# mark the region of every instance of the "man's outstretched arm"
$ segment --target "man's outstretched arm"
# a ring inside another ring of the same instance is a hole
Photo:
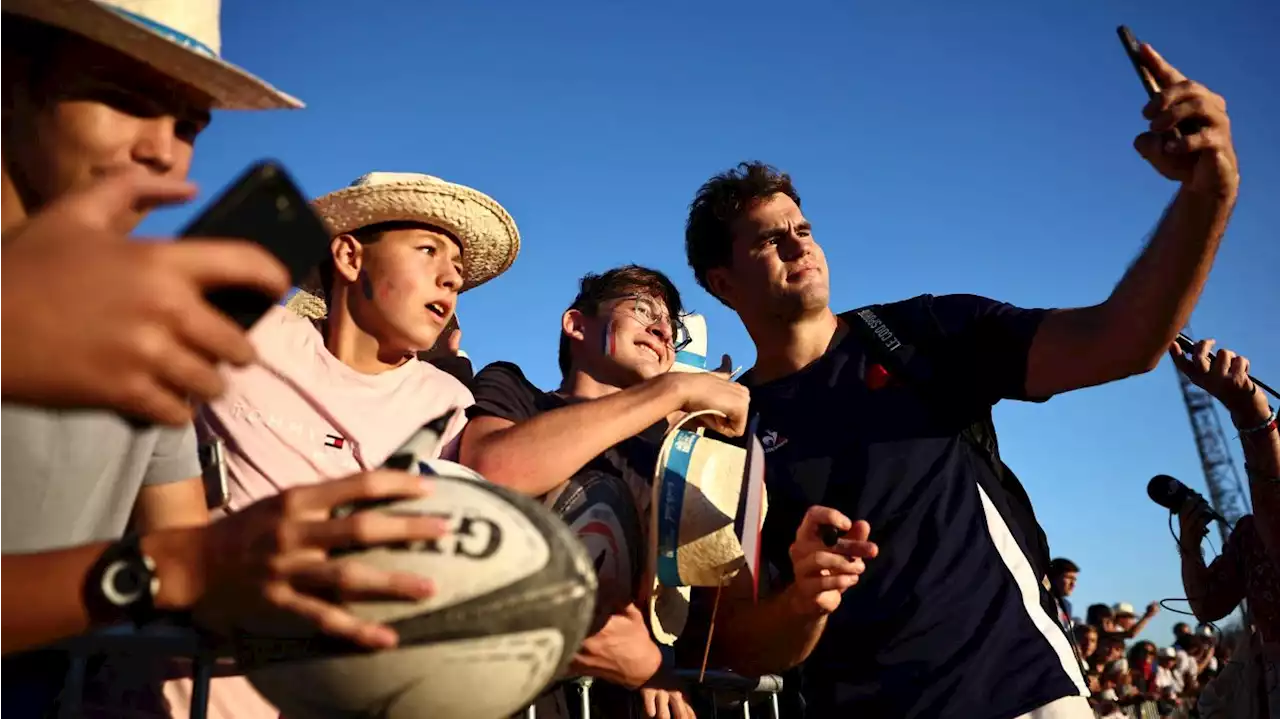
[[[853,522],[833,509],[815,505],[806,514],[789,551],[795,578],[782,592],[753,603],[746,573],[739,573],[722,598],[713,635],[712,663],[746,675],[759,675],[784,671],[804,661],[816,646],[825,628],[827,616],[837,609],[844,592],[856,584],[865,567],[864,559],[873,559],[878,553],[877,545],[869,541],[870,526],[864,521]],[[830,524],[848,533],[829,549],[820,538],[819,527]]]
[[[1206,280],[1238,195],[1239,175],[1223,98],[1189,80],[1146,45],[1143,58],[1164,90],[1143,109],[1151,128],[1134,140],[1136,149],[1163,175],[1182,184],[1146,248],[1105,301],[1095,306],[1054,311],[1044,319],[1033,340],[1028,358],[1026,394],[1041,399],[1058,393],[1108,382],[1152,370],[1191,315]],[[1187,120],[1203,126],[1197,133],[1174,138],[1169,132]]]

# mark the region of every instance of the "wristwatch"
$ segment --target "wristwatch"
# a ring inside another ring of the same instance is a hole
[[[109,547],[99,559],[87,578],[86,597],[91,610],[95,605],[114,614],[123,614],[136,625],[142,625],[157,618],[155,599],[160,587],[154,560],[143,552],[138,535],[130,535]]]

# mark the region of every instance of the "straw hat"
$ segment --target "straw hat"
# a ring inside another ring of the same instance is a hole
[[[463,291],[474,288],[503,273],[514,263],[520,247],[520,235],[513,219],[503,207],[490,197],[476,190],[424,174],[410,173],[373,172],[359,178],[348,187],[328,194],[314,201],[315,206],[335,236],[375,224],[397,221],[421,222],[449,231],[462,244],[464,271]]]
[[[706,318],[699,314],[692,313],[680,317],[691,340],[687,345],[676,353],[675,361],[670,370],[672,372],[694,373],[707,371],[708,336]]]
[[[208,96],[214,109],[302,108],[301,102],[220,57],[220,0],[3,0],[2,11],[75,33],[144,63]]]
[[[681,427],[699,415],[718,412],[705,411],[688,414],[667,434],[660,451],[652,487],[649,522],[647,584],[652,590],[648,600],[651,626],[657,640],[671,645],[683,630],[687,619],[691,586],[710,587],[723,586],[748,564],[736,521],[740,512],[747,456],[747,450]],[[763,497],[759,521],[763,522]],[[758,573],[758,567],[750,566],[751,571]],[[751,564],[759,563],[757,554]],[[758,535],[759,526],[752,528]]]

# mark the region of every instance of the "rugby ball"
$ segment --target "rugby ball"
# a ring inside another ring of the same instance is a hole
[[[437,719],[507,717],[532,703],[539,693],[562,673],[587,633],[594,612],[597,580],[587,553],[565,523],[537,501],[490,483],[465,466],[434,458],[430,424],[387,461],[387,466],[429,476],[433,490],[425,497],[344,509],[402,514],[429,514],[449,518],[451,533],[438,541],[347,552],[352,559],[382,569],[419,573],[434,580],[436,594],[419,602],[352,602],[345,606],[359,617],[389,624],[401,637],[397,649],[373,653],[360,651],[312,632],[300,636],[282,626],[275,632],[254,631],[241,639],[238,654],[251,683],[289,719],[361,716],[389,718],[430,717]]]

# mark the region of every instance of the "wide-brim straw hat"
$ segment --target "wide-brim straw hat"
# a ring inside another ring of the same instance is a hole
[[[712,587],[723,586],[749,564],[734,524],[740,509],[747,453],[745,449],[682,427],[700,415],[719,412],[704,411],[688,414],[667,433],[661,448],[652,485],[652,500],[650,506],[646,586],[651,588],[648,603],[651,627],[657,640],[669,646],[679,637],[687,620],[691,586]]]
[[[372,225],[388,222],[415,222],[437,227],[450,233],[461,244],[463,256],[463,291],[477,287],[508,270],[517,257],[520,247],[520,234],[512,217],[498,202],[482,192],[429,175],[413,173],[372,172],[359,178],[348,187],[328,194],[316,200],[314,205],[335,236]]]
[[[141,62],[207,96],[215,109],[266,109],[303,107],[302,102],[242,69],[223,60],[220,55],[220,2],[213,0],[2,0],[3,11],[77,34]]]

